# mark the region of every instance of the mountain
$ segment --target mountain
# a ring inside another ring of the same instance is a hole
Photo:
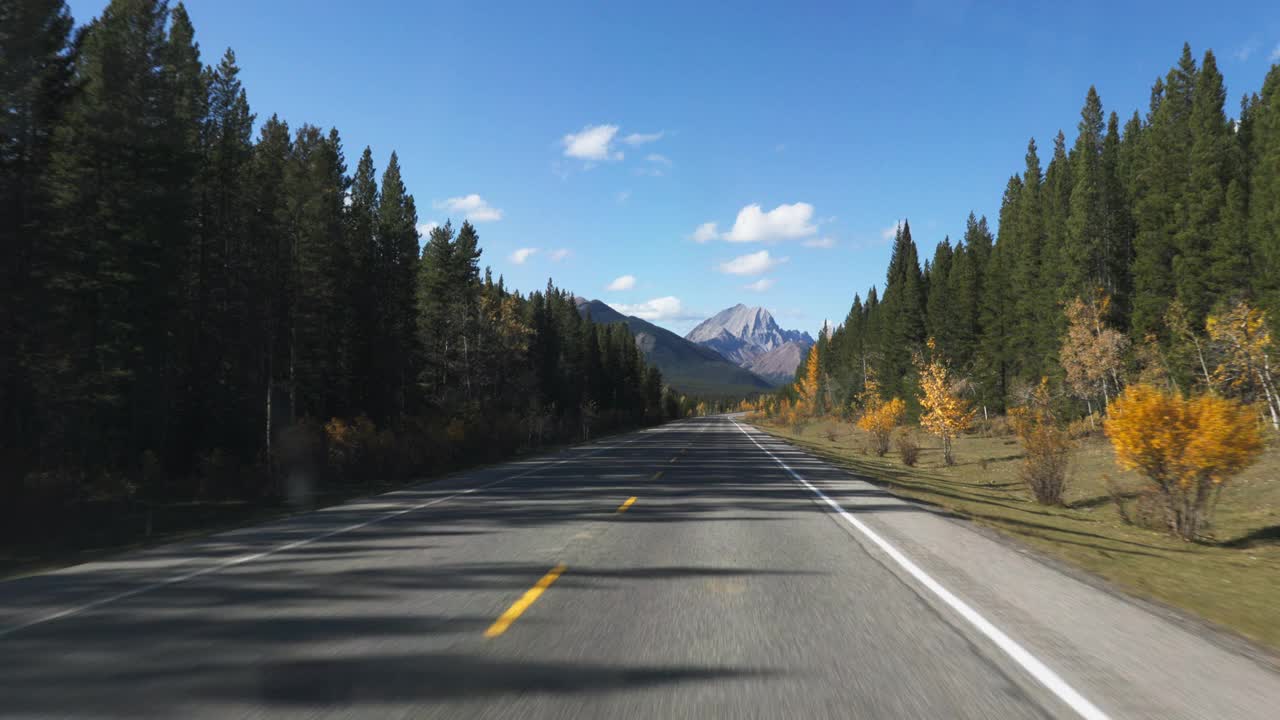
[[[797,341],[789,341],[783,345],[757,356],[742,367],[777,385],[782,385],[793,381],[797,370],[804,360],[813,342],[806,343]]]
[[[685,339],[716,351],[734,363],[776,384],[782,384],[791,381],[798,366],[814,340],[807,332],[781,329],[766,309],[739,304],[720,312],[701,323],[686,335]]]
[[[689,341],[669,331],[636,317],[623,315],[601,301],[576,298],[579,313],[597,322],[606,324],[622,322],[628,325],[646,359],[661,371],[665,382],[684,393],[702,396],[736,396],[769,391],[773,386],[770,382],[727,360],[716,351]]]

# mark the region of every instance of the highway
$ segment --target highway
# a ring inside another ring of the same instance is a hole
[[[732,417],[677,422],[253,527],[0,583],[0,717],[489,718],[1275,718],[1280,707],[1280,675],[1267,658],[1224,636],[1056,567],[932,508],[904,502]]]

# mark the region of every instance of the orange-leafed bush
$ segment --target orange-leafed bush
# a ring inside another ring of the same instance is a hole
[[[961,396],[960,388],[961,384],[953,375],[945,361],[937,355],[935,341],[931,338],[927,344],[931,357],[927,362],[920,358],[916,359],[920,372],[921,406],[924,411],[920,419],[921,425],[925,430],[941,439],[945,465],[954,465],[953,439],[969,428],[977,412],[970,407],[970,403]]]
[[[1014,409],[1011,415],[1011,421],[1025,453],[1020,475],[1038,502],[1047,505],[1060,505],[1067,486],[1067,475],[1069,452],[1072,445],[1068,430],[1061,427],[1052,409],[1052,401],[1047,378],[1031,393],[1030,401],[1024,406]]]
[[[1105,427],[1121,467],[1136,470],[1152,481],[1165,501],[1169,525],[1174,532],[1186,539],[1194,539],[1208,522],[1213,498],[1231,477],[1237,474],[1255,460],[1264,447],[1255,412],[1243,403],[1208,394],[1188,399],[1145,384],[1128,388],[1112,405]]]
[[[905,403],[899,398],[883,401],[875,397],[867,399],[867,407],[857,424],[859,428],[865,431],[871,436],[873,443],[873,448],[878,456],[884,456],[889,450],[893,431],[901,422],[905,414]]]

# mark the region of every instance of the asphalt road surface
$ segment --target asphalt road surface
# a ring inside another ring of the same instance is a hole
[[[934,510],[904,502],[729,417],[680,422],[264,525],[0,584],[0,715],[7,717],[292,717],[800,718],[1280,718],[1280,676],[1268,660],[1193,624],[1071,576]]]

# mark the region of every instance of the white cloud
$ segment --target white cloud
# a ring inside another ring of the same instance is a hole
[[[783,204],[765,213],[758,204],[748,205],[739,211],[733,227],[723,238],[731,242],[746,242],[769,241],[802,237],[817,233],[817,227],[812,223],[814,207],[807,203],[799,202],[789,205]]]
[[[524,264],[530,257],[538,252],[538,248],[520,248],[510,254],[509,259],[516,264]]]
[[[1272,62],[1280,61],[1280,44],[1278,44],[1272,51],[1268,59]]]
[[[434,203],[437,208],[461,214],[467,219],[476,222],[485,222],[501,220],[503,216],[503,211],[491,206],[480,195],[474,194],[450,198],[444,201]]]
[[[614,151],[611,146],[619,129],[617,125],[596,125],[584,127],[580,132],[566,134],[562,140],[565,156],[590,161],[622,160],[623,155],[622,151]]]
[[[605,289],[609,291],[623,291],[633,289],[637,281],[634,275],[623,275],[613,280]]]
[[[616,193],[616,200],[620,203],[624,203],[628,200],[631,195],[631,191],[627,190],[623,190]]]
[[[618,304],[612,306],[619,312],[653,322],[684,320],[691,319],[697,315],[686,310],[679,298],[672,296],[667,296],[652,299],[638,304]]]
[[[638,176],[661,177],[665,175],[665,171],[661,168],[657,167],[638,167],[633,170],[633,174]]]
[[[894,239],[901,223],[896,221],[894,224],[880,231],[880,237],[884,240],[888,241]]]
[[[786,148],[786,144],[780,143],[774,147],[775,152],[780,153],[785,152]]]
[[[645,157],[648,162],[668,167],[672,166],[672,161],[665,156],[657,153],[651,153]]]
[[[548,257],[554,262],[560,262],[571,256],[571,251],[565,248],[560,248],[551,252]]]
[[[439,223],[435,221],[427,221],[429,222],[421,223],[417,226],[417,230],[420,236],[425,237],[429,236],[432,231],[439,226]]]
[[[697,227],[691,237],[691,239],[698,243],[705,243],[717,239],[719,235],[716,222],[706,222]]]
[[[764,292],[774,286],[775,280],[771,278],[762,278],[754,282],[746,285],[743,288],[749,290],[756,292]]]
[[[1239,61],[1244,62],[1257,50],[1257,42],[1252,40],[1233,52],[1234,57]]]
[[[822,237],[807,240],[802,243],[803,247],[828,249],[832,248],[836,245],[836,241],[830,237]]]
[[[663,130],[655,133],[632,133],[624,137],[622,140],[626,144],[634,146],[653,142],[661,139],[664,135]]]
[[[773,258],[768,251],[763,250],[758,252],[740,256],[718,266],[719,271],[727,274],[742,275],[758,275],[764,273],[780,264],[787,262],[790,258]]]

